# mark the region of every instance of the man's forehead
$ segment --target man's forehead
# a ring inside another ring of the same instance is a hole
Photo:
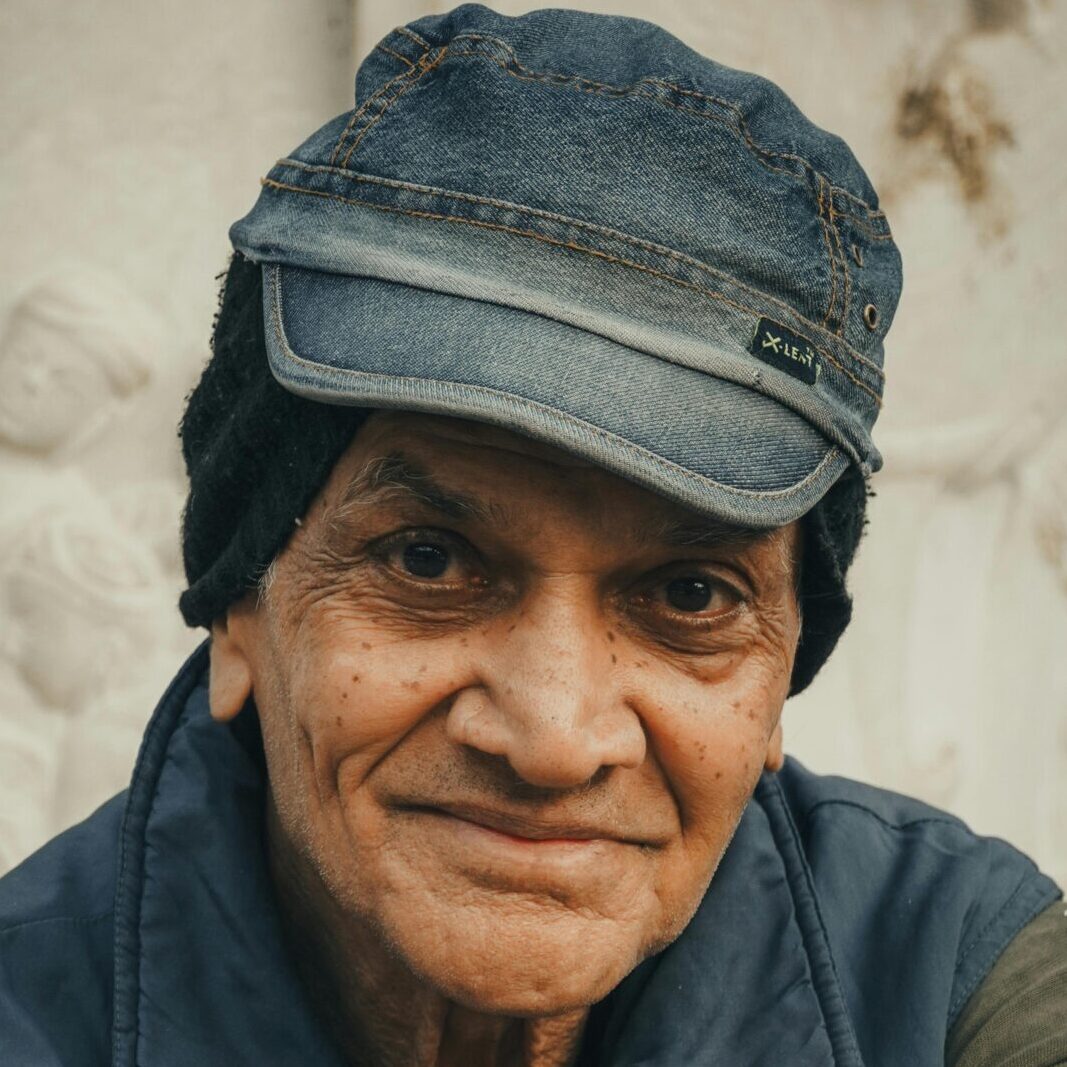
[[[604,468],[564,450],[501,427],[466,419],[404,411],[380,411],[371,416],[357,437],[340,503],[345,507],[374,506],[388,499],[414,501],[454,520],[468,519],[491,525],[511,525],[512,513],[507,503],[499,500],[494,479],[472,478],[482,456],[495,459],[519,456],[555,467],[574,468],[587,488],[591,477],[603,488],[618,490],[614,522],[622,511],[628,518],[622,527],[612,527],[616,536],[627,534],[637,541],[679,546],[718,545],[746,546],[769,537],[775,531],[752,529],[700,514],[625,479]]]
[[[399,410],[379,410],[370,415],[360,435],[377,439],[402,437],[412,441],[422,441],[430,445],[438,444],[474,447],[494,451],[516,453],[550,464],[593,470],[603,470],[598,465],[558,447],[521,434],[508,428],[464,418],[428,413]]]

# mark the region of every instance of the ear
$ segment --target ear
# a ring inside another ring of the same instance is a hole
[[[222,616],[213,623],[211,629],[209,692],[210,715],[218,722],[229,722],[239,713],[252,692],[252,676],[251,665],[230,623],[228,616]]]
[[[780,771],[784,765],[783,734],[780,718],[769,740],[765,762],[765,769],[773,773]]]

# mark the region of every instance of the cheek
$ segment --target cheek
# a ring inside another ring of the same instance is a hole
[[[416,726],[455,693],[464,675],[465,649],[454,641],[396,642],[364,629],[352,630],[328,643],[318,642],[295,680],[293,698],[295,718],[308,744],[321,793],[323,785],[347,795],[359,787],[368,773]]]
[[[643,714],[651,743],[679,808],[684,832],[713,851],[725,845],[764,768],[769,742],[779,718],[784,696],[778,675],[754,669],[748,662],[714,684],[689,678],[658,690],[655,701],[646,704]]]

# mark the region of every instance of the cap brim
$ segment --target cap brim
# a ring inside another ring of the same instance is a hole
[[[492,423],[571,452],[700,513],[745,526],[764,528],[783,525],[807,513],[848,466],[848,456],[802,417],[769,396],[551,318],[504,305],[383,280],[265,264],[264,291],[267,346],[272,374],[289,391],[327,403],[431,412]]]

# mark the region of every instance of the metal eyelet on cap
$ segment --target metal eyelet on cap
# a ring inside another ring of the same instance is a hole
[[[850,247],[852,257],[858,266],[863,267],[863,257],[862,250],[858,244],[852,243]]]
[[[863,316],[865,324],[869,330],[873,331],[877,328],[879,320],[879,312],[875,305],[868,303],[863,310]]]

